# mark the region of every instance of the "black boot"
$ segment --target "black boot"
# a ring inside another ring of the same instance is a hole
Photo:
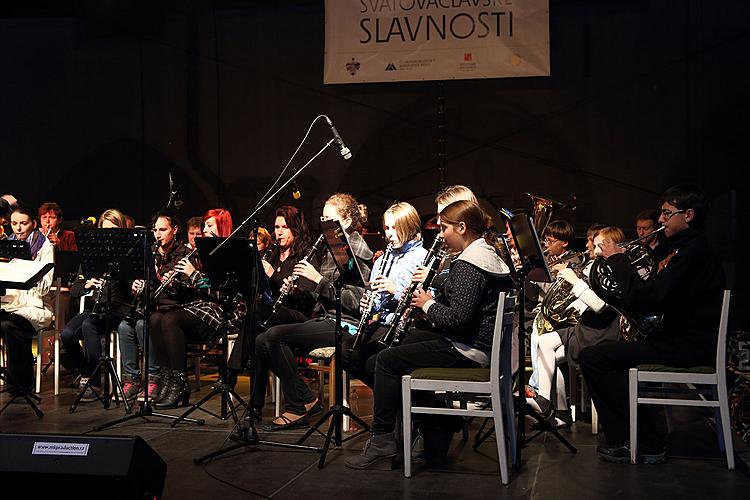
[[[173,370],[170,377],[170,385],[168,394],[158,403],[154,405],[157,408],[165,409],[168,408],[175,408],[182,404],[186,406],[189,402],[189,398],[191,391],[191,387],[188,382],[186,373],[181,371]]]
[[[169,393],[171,385],[171,371],[165,368],[161,368],[158,375],[159,380],[158,383],[158,392],[152,395],[152,403],[157,403],[162,401]]]

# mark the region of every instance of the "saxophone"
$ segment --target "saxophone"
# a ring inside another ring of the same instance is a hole
[[[295,275],[292,275],[290,280],[285,281],[280,290],[279,295],[273,305],[269,317],[260,325],[264,328],[267,328],[269,323],[272,319],[286,298],[293,290],[299,280],[299,276]],[[321,234],[314,244],[300,262],[304,261],[306,262],[310,260],[317,252],[321,250],[325,241],[325,235]]]
[[[357,332],[353,344],[353,348],[357,348],[364,336],[364,331],[372,314],[372,310],[374,306],[377,294],[370,289],[366,307],[362,311],[361,319],[358,325]],[[385,250],[379,267],[374,276],[387,275],[389,261],[392,263],[391,258],[393,250],[393,244],[389,242]]]
[[[422,283],[413,282],[405,293],[403,293],[395,311],[392,322],[386,333],[379,342],[388,347],[398,345],[402,340],[404,335],[408,329],[411,322],[412,311],[411,304],[412,297],[418,288],[425,290],[429,288],[434,278],[437,274],[438,267],[444,257],[443,244],[443,238],[437,236],[427,253],[422,263],[424,267],[429,266],[427,276]]]

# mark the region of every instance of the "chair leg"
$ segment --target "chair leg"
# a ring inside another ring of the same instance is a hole
[[[591,422],[591,431],[592,435],[598,435],[599,430],[598,421],[598,413],[593,401],[594,400],[590,400]]]
[[[275,411],[274,415],[277,419],[280,415],[281,395],[280,380],[276,375],[274,384],[275,388]]]
[[[514,400],[512,392],[512,378],[510,373],[505,372],[501,380],[501,386],[503,399],[502,403],[502,407],[505,413],[505,420],[504,425],[507,433],[510,437],[509,441],[510,445],[510,453],[514,461],[513,465],[517,466],[521,465],[515,463],[516,454],[515,423],[515,415]]]
[[[346,407],[350,407],[349,400],[349,379],[347,375],[346,371],[342,371],[342,378],[341,382],[343,389],[343,405]],[[344,415],[342,421],[342,426],[343,432],[350,432],[350,419],[348,415]]]
[[[329,405],[335,404],[335,394],[336,384],[340,381],[336,380],[335,371],[336,368],[335,363],[335,359],[336,358],[332,357],[329,366],[330,371],[329,372]]]
[[[722,434],[724,443],[725,452],[727,460],[727,466],[729,470],[734,470],[735,464],[730,417],[729,412],[727,391],[725,384],[720,384],[720,387],[717,388],[719,404],[720,420],[720,430],[717,424],[717,432]]]
[[[43,360],[43,336],[40,332],[37,335],[37,345],[36,366],[35,370],[36,372],[35,389],[35,393],[40,393],[41,387],[42,368]]]
[[[411,419],[411,376],[407,375],[402,377],[402,415],[403,451],[404,477],[411,477],[411,449],[412,445],[411,438],[411,428],[412,424]]]
[[[631,368],[629,371],[629,407],[630,423],[630,444],[631,464],[637,464],[637,447],[638,397],[638,368]]]
[[[60,338],[59,334],[56,334],[54,344],[54,394],[55,396],[59,395],[60,375]]]
[[[506,439],[503,412],[500,394],[492,394],[493,417],[495,428],[495,436],[497,445],[498,461],[502,484],[507,485],[509,481],[508,462],[507,458]]]

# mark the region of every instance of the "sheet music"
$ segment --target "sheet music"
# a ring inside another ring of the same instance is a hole
[[[9,262],[0,262],[0,284],[7,288],[12,288],[29,289],[29,283],[35,276],[44,274],[45,268],[48,270],[52,268],[54,264],[47,262],[19,259],[13,259]]]

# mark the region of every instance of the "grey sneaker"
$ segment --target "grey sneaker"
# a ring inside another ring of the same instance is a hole
[[[79,401],[83,403],[93,402],[99,400],[99,393],[101,390],[101,388],[94,387],[93,385],[89,385],[88,388],[84,388],[88,382],[89,378],[84,378],[82,377],[79,383],[79,393],[82,394]]]
[[[397,455],[398,449],[397,443],[392,433],[375,435],[367,441],[361,454],[356,456],[345,459],[345,466],[352,469],[359,469],[394,470],[394,459]]]

